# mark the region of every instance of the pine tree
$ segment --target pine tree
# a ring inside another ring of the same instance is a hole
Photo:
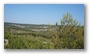
[[[75,20],[73,18],[69,13],[66,13],[63,17],[61,21],[61,26],[58,26],[58,23],[56,23],[55,30],[54,28],[52,40],[54,44],[55,48],[66,48],[71,49],[74,48],[72,49],[80,48],[84,48],[84,36],[83,31],[84,33],[83,28],[81,28],[80,24]]]

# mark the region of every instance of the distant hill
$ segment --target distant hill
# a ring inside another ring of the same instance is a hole
[[[47,25],[45,24],[26,24],[16,23],[4,22],[4,26],[8,26],[12,27],[10,26],[16,27],[29,29],[38,29],[47,28],[48,27],[48,23]],[[51,27],[54,27],[56,25],[51,25]]]

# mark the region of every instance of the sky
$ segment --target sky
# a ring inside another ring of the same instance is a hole
[[[67,13],[67,12],[71,14],[74,19],[78,21],[81,25],[84,25],[84,4],[4,4],[4,22],[20,23],[27,24],[49,24],[54,25],[57,21],[59,25],[60,24],[60,20],[64,17],[62,16]]]

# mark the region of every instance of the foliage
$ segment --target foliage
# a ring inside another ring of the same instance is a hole
[[[80,26],[80,24],[75,20],[73,18],[69,13],[66,13],[63,17],[60,22],[61,22],[61,25],[58,24],[58,22],[56,22],[56,25],[52,25],[48,24],[47,27],[47,31],[32,31],[31,28],[42,29],[38,27],[41,25],[38,26],[38,25],[33,26],[35,25],[28,25],[28,24],[24,26],[30,26],[31,26],[30,30],[29,27],[27,28],[28,27],[23,28],[17,27],[13,25],[16,25],[16,24],[12,25],[13,24],[8,23],[10,24],[5,24],[4,29],[4,39],[7,39],[8,40],[8,44],[4,44],[4,48],[7,49],[84,49],[84,26]],[[19,25],[23,26],[22,25],[22,24],[18,24]]]
[[[53,38],[52,36],[52,39],[55,45],[55,48],[60,48],[73,49],[79,49],[77,48],[82,49],[84,48],[84,32],[83,28],[81,28],[80,24],[75,20],[73,19],[71,15],[67,13],[67,15],[66,13],[61,21],[61,27],[58,26],[58,29],[57,27],[55,31],[54,29],[54,33],[55,33]],[[57,26],[57,22],[56,25]]]

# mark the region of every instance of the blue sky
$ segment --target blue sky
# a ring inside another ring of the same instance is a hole
[[[73,18],[79,22],[80,23],[82,24],[80,25],[84,25],[84,5],[82,4],[4,4],[4,22],[9,22],[18,23],[33,24],[55,24],[57,21],[60,25],[60,20],[63,16],[65,14],[68,12],[68,13],[72,14]]]

